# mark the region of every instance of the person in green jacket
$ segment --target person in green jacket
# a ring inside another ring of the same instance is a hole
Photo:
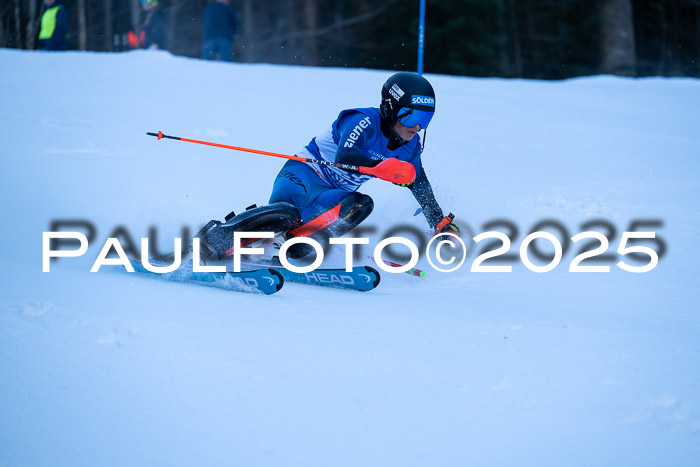
[[[56,51],[67,50],[68,18],[66,10],[62,0],[44,0],[45,10],[41,19],[41,26],[39,36],[39,49],[43,50]]]

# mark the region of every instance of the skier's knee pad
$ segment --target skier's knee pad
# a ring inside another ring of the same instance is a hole
[[[301,219],[298,211],[292,204],[284,202],[277,202],[269,205],[257,207],[235,216],[223,223],[216,221],[210,221],[196,236],[200,237],[214,256],[223,257],[230,253],[233,247],[233,232],[239,231],[252,232],[285,232],[300,225]]]
[[[371,197],[367,195],[359,193],[352,193],[342,200],[338,220],[329,226],[329,231],[334,236],[340,237],[354,228],[367,218],[371,214],[374,205]]]

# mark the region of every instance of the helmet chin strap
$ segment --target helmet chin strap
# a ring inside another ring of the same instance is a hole
[[[422,129],[423,133],[423,136],[420,141],[421,148],[420,149],[419,156],[424,151],[426,138],[427,138],[427,128],[423,128],[425,129]]]
[[[423,137],[419,139],[420,149],[417,155],[421,155],[424,150],[425,146],[425,141],[427,133],[427,127],[426,129],[422,129],[423,133]],[[419,137],[420,130],[419,132],[413,137]],[[404,145],[404,150],[408,151]],[[407,140],[404,144],[408,143],[408,141]]]
[[[389,125],[387,121],[386,123],[388,128],[389,136],[389,141],[388,148],[393,151],[401,147],[408,153],[413,154],[405,146],[411,141],[402,139],[393,125]],[[423,137],[419,139],[420,149],[418,153],[420,155],[423,151],[425,147],[425,141],[427,133],[427,129],[422,129],[423,133]],[[420,130],[419,132],[413,137],[419,137]]]

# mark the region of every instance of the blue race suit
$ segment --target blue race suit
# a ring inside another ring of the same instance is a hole
[[[371,167],[388,158],[394,158],[411,163],[416,169],[416,180],[408,187],[421,206],[428,222],[433,229],[443,218],[443,213],[435,198],[421,162],[421,143],[418,135],[408,142],[402,142],[381,118],[377,108],[357,108],[342,111],[327,131],[316,137],[296,155],[301,157],[337,163]],[[274,184],[269,203],[288,202],[296,207],[304,223],[324,213],[358,190],[372,176],[353,173],[334,167],[289,160],[281,170]]]

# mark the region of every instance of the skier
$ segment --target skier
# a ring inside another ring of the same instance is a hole
[[[134,31],[129,31],[127,35],[127,39],[129,46],[133,48],[158,49],[166,49],[166,31],[165,18],[160,8],[157,0],[141,0],[142,9],[145,13],[145,18],[138,37]]]
[[[142,28],[145,34],[141,44],[143,48],[147,48],[166,49],[166,32],[165,17],[159,6],[158,0],[141,0],[142,7],[146,15]]]
[[[381,92],[382,99],[379,108],[358,108],[343,110],[327,130],[314,138],[297,155],[306,158],[357,166],[372,167],[390,158],[399,159],[401,168],[409,164],[415,169],[415,181],[406,185],[420,205],[429,225],[437,233],[449,232],[459,235],[459,228],[443,212],[436,200],[421,161],[425,131],[435,112],[435,96],[432,86],[424,77],[414,73],[401,72],[393,75],[384,83]],[[228,214],[225,223],[210,221],[197,235],[201,241],[203,256],[220,259],[233,253],[233,231],[268,232],[282,233],[284,240],[300,236],[323,240],[329,237],[339,237],[349,232],[369,216],[373,209],[373,200],[367,195],[356,190],[372,176],[348,172],[336,167],[289,160],[283,167],[276,178],[268,205],[250,208],[240,215]],[[308,244],[297,244],[288,250],[288,257],[301,258],[313,250]],[[423,141],[417,133],[423,129]]]

